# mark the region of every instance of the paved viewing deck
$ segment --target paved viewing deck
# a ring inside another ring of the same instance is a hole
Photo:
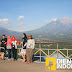
[[[5,60],[1,60],[0,58],[0,72],[72,72],[72,70],[63,70],[49,71],[45,71],[45,64],[43,63],[37,63],[27,64],[25,63],[27,62],[23,63],[20,61],[14,61],[10,60],[12,61]]]
[[[72,49],[60,49],[58,47],[59,44],[61,44],[61,43],[38,43],[39,44],[39,48],[35,48],[37,51],[33,54],[36,55],[35,57],[37,57],[41,59],[39,60],[40,62],[38,62],[38,59],[37,60],[35,59],[34,63],[26,64],[26,62],[25,63],[22,63],[22,59],[19,59],[17,61],[12,61],[12,60],[9,61],[6,59],[6,60],[2,60],[0,59],[0,72],[72,72],[72,70],[67,70],[65,69],[65,70],[45,71],[45,63],[40,63],[42,59],[41,51],[45,55],[44,57],[51,57],[52,55],[54,55],[53,57],[55,57],[55,58],[60,58],[61,56],[59,57],[59,53],[61,53],[65,58],[69,58],[69,53]],[[43,48],[41,47],[41,44],[56,44],[57,45],[57,48],[56,49],[46,49],[46,48]],[[62,50],[64,51],[65,50],[67,51],[67,54],[66,55],[63,52],[61,52]],[[54,52],[51,55],[49,51],[51,51],[54,50]],[[72,43],[63,43],[63,44],[72,44]],[[20,48],[18,49],[19,50],[19,53],[18,54],[20,54]],[[48,54],[44,50],[48,51]],[[37,53],[39,52],[40,54],[38,55]],[[56,56],[55,53],[57,53]],[[72,54],[70,55],[70,58]],[[36,54],[37,54],[37,55]]]

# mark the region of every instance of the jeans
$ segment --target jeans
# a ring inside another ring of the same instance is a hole
[[[5,44],[4,49],[5,47],[4,54],[5,58],[6,56],[6,49],[7,51],[6,46]]]
[[[11,49],[8,49],[8,58],[11,58]]]
[[[13,48],[12,47],[13,58],[16,59],[17,59],[17,49]]]

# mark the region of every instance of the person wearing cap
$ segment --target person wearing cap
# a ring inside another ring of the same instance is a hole
[[[26,54],[27,60],[27,64],[32,63],[33,63],[32,56],[33,58],[33,51],[35,44],[35,40],[33,39],[31,34],[29,34],[28,39],[24,46],[26,46]]]

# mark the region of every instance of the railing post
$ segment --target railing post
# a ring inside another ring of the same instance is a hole
[[[40,52],[40,64],[41,62],[41,44],[39,44]]]
[[[68,47],[67,49],[67,58],[68,56]]]
[[[48,50],[48,57],[49,55],[49,48]]]
[[[57,44],[57,60],[58,58],[58,42]]]
[[[19,50],[19,56],[20,54],[20,48]]]

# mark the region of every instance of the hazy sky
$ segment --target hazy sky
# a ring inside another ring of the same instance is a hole
[[[22,31],[26,31],[35,29],[47,24],[48,23],[51,21],[53,21],[59,18],[66,16],[72,18],[72,0],[0,0],[0,27],[2,27],[12,30],[21,32]]]

